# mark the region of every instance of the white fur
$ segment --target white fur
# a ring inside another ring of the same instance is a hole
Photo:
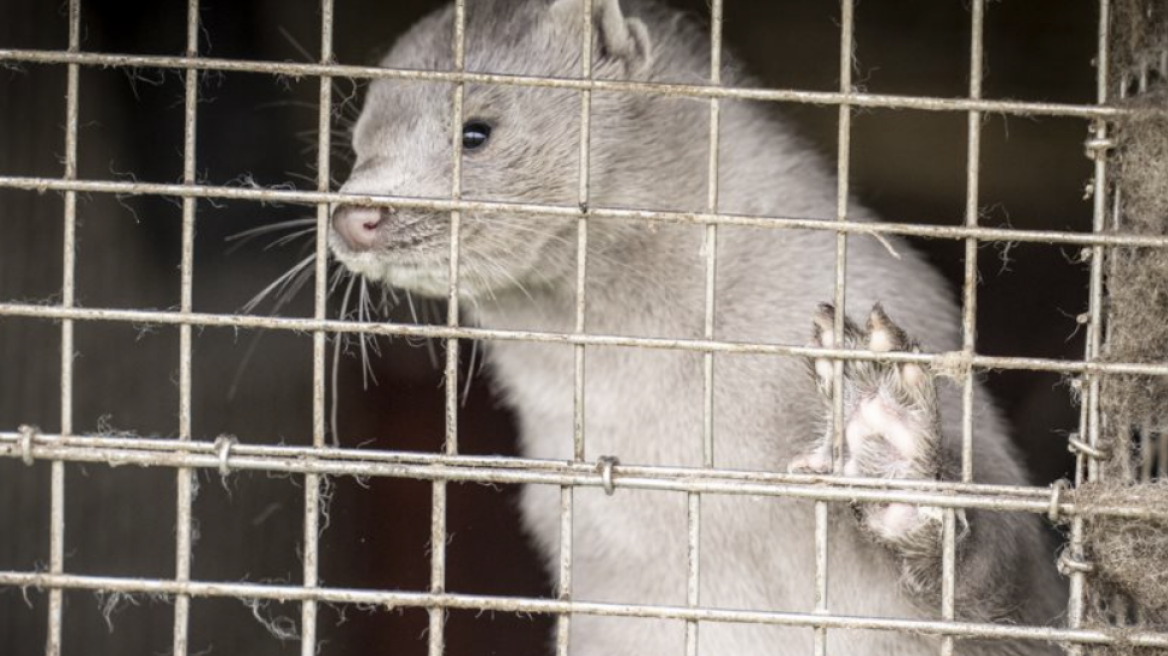
[[[625,464],[698,466],[702,461],[703,364],[699,353],[591,346],[586,352],[586,458],[615,455]],[[595,220],[589,223],[587,333],[701,338],[704,321],[704,227]],[[708,102],[674,98],[638,99],[598,91],[593,97],[591,205],[699,211],[705,208]],[[813,503],[794,499],[706,495],[702,500],[700,603],[709,607],[810,613],[814,604]],[[686,499],[684,494],[620,489],[612,497],[595,488],[578,489],[575,498],[573,600],[682,605],[686,604]],[[716,339],[806,344],[817,304],[832,299],[835,237],[831,232],[762,230],[721,226],[718,235]],[[574,325],[575,221],[545,217],[509,217],[464,215],[462,269],[473,319],[485,327],[572,332]],[[464,160],[463,196],[576,204],[579,98],[574,92],[470,86],[464,113],[499,121],[488,146]],[[822,433],[822,416],[813,381],[802,363],[788,358],[720,354],[715,357],[714,412],[715,464],[725,468],[782,471]],[[836,216],[835,184],[820,160],[766,106],[726,101],[722,113],[719,210],[726,213],[829,218]],[[363,170],[345,190],[439,197],[449,193],[449,87],[398,84],[374,81],[354,139]],[[491,376],[518,418],[523,456],[560,460],[572,458],[574,356],[571,346],[503,341],[486,345]],[[901,242],[899,261],[870,237],[851,237],[848,250],[847,305],[866,309],[881,300],[907,331],[935,350],[959,348],[957,313],[943,280]],[[468,3],[468,69],[531,75],[577,75],[578,12],[549,12],[539,2],[473,1]],[[932,618],[901,590],[896,556],[864,535],[845,506],[831,510],[828,607],[838,615]],[[625,10],[640,23],[609,51],[598,36],[596,76],[699,82],[708,67],[708,39],[687,20],[648,2],[625,2]],[[970,562],[1002,562],[981,576],[1028,577],[1028,622],[1052,618],[1061,594],[1033,517],[1008,519],[988,514],[973,528],[988,538]],[[678,656],[683,653],[684,623],[575,615],[572,622],[572,656]],[[373,279],[442,297],[446,264],[443,217],[411,224],[401,212],[402,232],[434,239],[402,269],[392,256],[375,265],[337,247],[339,259]],[[763,656],[811,654],[812,629],[702,622],[698,642],[702,656]],[[978,409],[974,470],[979,481],[1017,484],[1025,480],[997,413],[983,403]],[[384,60],[386,65],[419,68],[449,67],[451,13],[447,9],[414,27]],[[830,630],[829,653],[861,656],[936,654],[937,640],[891,632]],[[559,549],[559,488],[529,485],[522,494],[523,519],[554,575]],[[956,454],[961,401],[951,388],[942,394],[946,449]],[[1045,645],[997,643],[968,653],[1047,654]],[[596,0],[600,26],[615,29],[616,0]],[[870,219],[870,212],[853,203],[849,219]],[[740,74],[728,64],[725,83],[744,83]]]

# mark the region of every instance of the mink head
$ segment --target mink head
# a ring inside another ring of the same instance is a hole
[[[580,90],[529,85],[465,83],[457,127],[455,116],[456,86],[449,82],[382,78],[371,82],[351,139],[357,161],[341,192],[429,199],[451,199],[455,139],[461,144],[461,199],[574,207],[581,201],[581,134],[583,101]],[[691,185],[680,166],[706,152],[701,116],[701,101],[599,90],[591,97],[588,199],[607,203],[667,209],[679,198],[706,193],[701,176]],[[585,0],[475,0],[465,4],[465,67],[468,72],[530,77],[580,78]],[[554,286],[575,268],[575,218],[566,214],[463,211],[460,222],[460,290],[466,298]],[[428,295],[443,296],[448,292],[450,211],[432,208],[381,209],[354,204],[335,207],[329,244],[337,258],[352,271],[374,281]],[[644,2],[593,0],[592,77],[603,80],[700,82],[708,70],[708,51],[698,30],[676,14]],[[454,71],[454,8],[447,7],[421,20],[399,39],[380,64],[385,68],[436,71]],[[625,238],[634,227],[599,220],[593,233],[597,247]],[[678,132],[686,129],[700,136],[699,140]],[[685,166],[701,174],[701,166]]]

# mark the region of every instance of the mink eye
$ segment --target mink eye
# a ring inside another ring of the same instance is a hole
[[[485,146],[488,141],[492,131],[491,125],[479,119],[473,119],[466,122],[463,127],[462,145],[464,151],[472,151],[480,149]]]

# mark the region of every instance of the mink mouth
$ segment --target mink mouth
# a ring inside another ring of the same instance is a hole
[[[363,277],[372,282],[424,295],[445,298],[448,294],[448,279],[450,271],[450,237],[443,213],[411,216],[405,220],[398,214],[393,224],[384,227],[386,232],[379,243],[367,249],[354,249],[334,230],[329,231],[329,245],[335,260],[352,273]],[[525,278],[526,267],[516,268],[524,258],[511,248],[502,248],[483,234],[491,229],[477,221],[468,221],[464,225],[459,239],[463,274],[460,286],[462,295],[477,296],[483,293],[497,293],[510,286],[508,280],[525,289],[515,278]],[[514,248],[541,248],[542,244],[530,244]],[[473,214],[467,218],[480,218]],[[527,287],[536,283],[527,282]]]
[[[390,255],[396,257],[418,255],[417,251],[429,252],[438,250],[436,246],[442,246],[445,234],[434,231],[430,216],[417,216],[403,221],[399,218],[389,225],[380,227],[383,232],[378,238],[378,243],[366,249],[352,248],[338,233],[334,227],[329,230],[329,247],[339,259]]]
[[[385,267],[404,267],[422,269],[439,265],[439,256],[445,253],[444,242],[439,236],[431,234],[403,237],[369,250],[355,250],[344,244],[336,237],[330,238],[330,245],[334,255],[340,262],[352,269],[365,269],[367,265],[376,262]]]
[[[433,245],[440,240],[437,235],[431,234],[426,234],[422,235],[409,235],[398,238],[386,244],[381,250],[382,253],[399,255],[419,248]]]

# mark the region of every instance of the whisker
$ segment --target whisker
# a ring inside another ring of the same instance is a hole
[[[312,267],[304,267],[297,275],[288,280],[278,292],[277,303],[272,310],[275,312],[282,308],[292,301],[313,277],[316,270]]]
[[[347,271],[344,267],[338,266],[332,268],[328,278],[327,295],[332,295],[336,290],[341,281],[345,278],[345,274]]]
[[[403,290],[406,300],[406,306],[409,311],[412,323],[416,325],[425,325],[429,320],[424,320],[428,314],[426,311],[427,307],[425,300],[423,298],[421,315],[420,315],[412,294],[407,288]],[[429,359],[432,366],[437,366],[437,357],[431,339],[407,337],[407,343],[411,346],[416,347],[424,344],[426,346]]]
[[[414,324],[420,325],[422,324],[417,311],[412,294],[407,288],[404,292],[407,300],[408,308],[410,312],[411,318]]]
[[[378,302],[374,302],[372,293],[368,290],[368,279],[361,279],[362,289],[361,296],[363,304],[366,308],[365,313],[366,320],[374,323],[376,314],[383,313],[385,308],[384,301]],[[382,347],[375,334],[368,334],[370,338],[369,341],[369,347],[371,352],[378,357],[382,357]],[[384,291],[381,298],[384,299]],[[390,338],[386,338],[387,343]]]
[[[363,389],[367,390],[369,385],[369,380],[372,380],[374,385],[378,384],[368,355],[367,342],[367,337],[370,337],[365,333],[359,334],[359,346],[361,354],[362,364],[362,373]],[[368,289],[364,277],[361,278],[360,297],[358,308],[358,319],[362,322],[369,322],[370,318],[367,312]]]
[[[311,175],[292,171],[288,171],[284,174],[290,178],[304,182],[313,186],[317,185],[318,179],[316,174]],[[332,188],[337,189],[343,186],[343,182],[336,175],[330,174],[329,180]],[[316,150],[312,148],[306,148],[301,150],[301,154],[312,154]],[[352,158],[343,158],[347,163],[352,164]],[[311,167],[314,171],[316,167]]]
[[[232,253],[254,238],[267,234],[316,224],[316,218],[301,218],[258,226],[235,233],[225,238],[227,242],[237,242],[227,249],[227,253]]]
[[[300,218],[268,224],[255,227],[238,232],[226,237],[226,241],[236,241],[241,239],[245,240],[252,237],[268,233],[291,228],[315,224],[316,218]]]
[[[471,349],[468,367],[464,382],[461,403],[461,407],[465,408],[470,391],[472,381],[474,377],[474,368],[479,345],[479,340],[471,340]]]
[[[250,313],[274,291],[278,288],[283,288],[293,278],[298,275],[313,263],[315,259],[315,255],[311,255],[302,260],[276,279],[257,294],[243,306],[242,313]]]
[[[488,254],[475,248],[469,244],[463,245],[468,254],[476,255],[481,263],[491,268],[491,270],[502,275],[512,282],[528,299],[534,303],[535,299],[525,285],[521,282],[505,267],[501,265],[488,256]],[[495,297],[494,292],[489,285],[484,285],[494,300]]]
[[[313,55],[301,44],[282,26],[276,27],[280,33],[299,54],[304,57],[306,61],[312,62],[316,60]],[[331,85],[338,96],[343,99],[342,104],[349,102],[356,91],[356,83],[353,83],[353,89],[349,94],[345,94],[344,90],[340,88],[338,79],[332,79]]]
[[[250,313],[270,295],[276,291],[275,301],[268,316],[274,316],[296,297],[316,271],[311,266],[315,261],[315,253],[305,257],[268,285],[243,306],[241,312]],[[237,394],[244,372],[254,355],[260,340],[268,331],[261,330],[256,332],[248,347],[240,361],[227,393],[228,400],[233,400]],[[291,226],[315,223],[315,219],[298,219],[251,229],[230,237],[229,239],[248,238]],[[347,270],[337,265],[330,275],[331,281],[328,293],[332,294],[343,280]]]
[[[271,109],[287,107],[316,110],[318,107],[318,103],[287,99],[285,100],[275,100],[255,104],[254,107],[257,110]]]
[[[433,339],[424,340],[432,367],[439,368],[439,359]],[[418,322],[416,314],[414,318],[415,323],[420,323],[431,324],[430,313],[432,305],[428,299],[423,299],[422,306],[422,322]],[[407,290],[407,298],[410,298],[411,312],[413,309],[413,304],[412,297]]]
[[[331,438],[332,446],[339,446],[340,440],[338,416],[339,400],[339,371],[340,355],[346,336],[338,333],[335,337],[333,352],[333,360],[331,370],[331,379],[332,395],[330,412]],[[340,320],[345,320],[350,297],[358,276],[351,276],[341,300],[339,314]]]
[[[247,368],[257,349],[260,341],[267,332],[266,330],[257,331],[240,361],[228,390],[227,397],[230,401],[234,399],[242,379],[243,372]],[[303,268],[303,262],[292,268],[279,278],[285,278],[292,274],[296,274],[298,282],[294,292],[290,294],[284,293],[279,294],[268,316],[275,316],[295,295],[303,286],[304,282],[311,276],[312,269]],[[271,288],[278,284],[280,279],[278,279],[251,301],[258,303],[261,295],[266,295],[271,292]],[[252,308],[245,307],[244,312],[250,312]]]
[[[485,361],[485,342],[477,340],[472,343],[472,351],[470,365],[468,368],[468,380],[467,385],[469,390],[470,381],[482,371]],[[475,297],[471,297],[470,301],[472,305],[474,314],[481,316],[481,310],[479,300]],[[476,355],[481,348],[484,355],[477,358],[478,364],[477,370],[475,366]],[[465,396],[463,402],[465,407]]]
[[[262,250],[267,251],[276,248],[282,247],[290,243],[306,236],[315,234],[317,229],[313,227],[294,232],[274,240],[265,246]]]

